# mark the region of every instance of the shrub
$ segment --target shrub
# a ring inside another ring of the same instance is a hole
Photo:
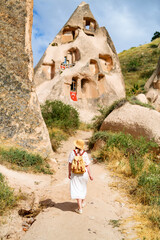
[[[56,100],[54,101],[46,101],[45,106],[44,104],[41,108],[42,110],[42,114],[48,128],[49,127],[59,127],[66,131],[77,129],[79,126],[79,115],[76,109],[69,105],[63,103],[63,102]]]
[[[135,59],[132,59],[126,64],[126,68],[128,72],[137,71],[139,66],[141,66],[140,59],[139,59],[133,58]]]
[[[14,195],[13,191],[7,184],[4,179],[4,177],[0,172],[0,214],[1,216],[4,212],[6,208],[10,208],[14,206],[16,203],[16,197]]]
[[[151,41],[155,40],[155,39],[160,37],[160,32],[156,31],[153,36],[151,40]]]
[[[150,46],[148,47],[153,48],[157,48],[159,46],[155,44],[150,44]]]
[[[42,157],[41,156],[37,154],[33,154],[26,152],[26,151],[14,148],[6,149],[0,148],[0,162],[4,163],[7,162],[11,164],[13,165],[11,166],[17,166],[19,170],[23,170],[32,169],[36,172],[44,172],[45,164],[46,164]],[[48,173],[49,173],[51,174],[52,173],[48,171]]]

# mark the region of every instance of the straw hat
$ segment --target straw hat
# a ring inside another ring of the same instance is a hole
[[[77,148],[82,149],[84,148],[84,144],[85,144],[83,140],[79,139],[75,141],[74,140],[74,144]]]

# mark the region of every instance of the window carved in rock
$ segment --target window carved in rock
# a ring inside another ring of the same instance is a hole
[[[93,19],[88,17],[84,17],[83,20],[84,28],[84,32],[88,35],[94,36],[94,33],[96,29],[96,21]]]
[[[89,68],[92,73],[94,74],[98,74],[99,70],[98,64],[96,60],[92,59],[91,58]]]
[[[76,40],[76,38],[78,35],[78,28],[70,27],[71,26],[66,26],[63,30],[61,38],[61,43],[67,43],[72,42],[75,38]]]
[[[44,77],[49,80],[53,79],[55,75],[55,63],[53,60],[53,63],[43,63],[42,66],[42,72]]]
[[[74,66],[75,66],[76,62],[80,60],[80,52],[78,48],[72,48],[68,50],[67,54],[64,58],[64,62],[62,62],[60,68],[62,69],[60,70],[65,70],[66,68],[70,68]]]
[[[99,53],[99,58],[102,70],[105,72],[110,72],[113,68],[113,61],[111,56],[107,54],[104,55],[100,54]]]
[[[77,78],[73,77],[75,78],[72,78],[71,89],[69,89],[73,92],[77,92]]]

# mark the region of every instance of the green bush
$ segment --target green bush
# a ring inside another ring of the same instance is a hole
[[[141,66],[141,64],[140,59],[134,58],[135,59],[131,59],[126,65],[126,68],[128,72],[137,71],[139,66]]]
[[[6,208],[8,208],[13,207],[16,203],[16,197],[14,195],[13,191],[7,184],[4,179],[4,177],[0,172],[0,214],[1,216],[4,212]]]
[[[34,154],[29,153],[23,150],[18,149],[14,148],[6,149],[0,148],[0,162],[4,163],[7,162],[11,164],[13,165],[11,166],[17,166],[19,170],[23,170],[32,169],[36,172],[44,172],[45,164],[46,164],[45,162],[41,156],[37,154],[36,155]],[[48,172],[49,174],[49,171]],[[51,172],[50,173],[51,175]]]
[[[155,44],[150,44],[150,48],[156,48],[159,47]]]
[[[48,128],[49,127],[58,127],[64,130],[65,131],[73,130],[78,128],[80,123],[79,119],[79,115],[76,109],[69,105],[63,103],[63,102],[56,100],[54,101],[46,101],[45,105],[44,105],[41,107],[44,120]]]
[[[160,32],[156,31],[153,36],[151,40],[152,41],[156,39],[156,38],[160,38]]]

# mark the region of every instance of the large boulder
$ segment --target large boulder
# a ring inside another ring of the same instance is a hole
[[[148,108],[137,105],[133,105],[127,102],[126,104],[119,108],[111,112],[104,121],[100,129],[102,131],[108,130],[115,131],[123,131],[132,135],[136,137],[141,136],[143,136],[149,139],[153,139],[154,138],[156,142],[160,145],[160,113],[155,110],[150,109]]]

